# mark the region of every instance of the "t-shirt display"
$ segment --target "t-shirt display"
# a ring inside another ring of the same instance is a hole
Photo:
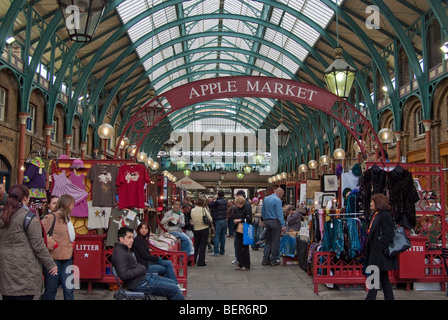
[[[138,164],[127,164],[121,166],[119,170],[117,180],[116,182],[118,187],[119,205],[119,209],[128,208],[145,208],[145,184],[150,181],[149,176],[146,169],[144,165]]]
[[[92,183],[91,191],[92,189],[92,206],[113,207],[115,204],[116,184],[116,180],[118,171],[117,167],[113,165],[97,164],[90,168],[87,177]]]
[[[139,224],[137,213],[134,211],[127,209],[120,210],[120,209],[115,208],[111,210],[110,217],[109,227],[108,231],[107,236],[106,246],[114,246],[115,243],[118,242],[118,231],[121,227],[126,226],[132,229],[136,230]]]
[[[100,229],[102,228],[107,229],[109,226],[109,222],[112,208],[108,207],[97,207],[92,205],[92,201],[89,201],[88,204],[88,226],[87,224],[88,229],[92,230],[93,229]]]

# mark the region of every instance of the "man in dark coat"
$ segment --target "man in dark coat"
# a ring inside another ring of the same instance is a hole
[[[161,277],[157,275],[147,273],[146,267],[136,261],[136,259],[130,250],[132,247],[134,241],[133,230],[127,227],[123,227],[118,230],[118,236],[119,242],[115,244],[114,251],[112,255],[112,265],[115,268],[119,278],[123,281],[125,287],[129,290],[140,292],[150,295],[164,296],[169,300],[185,300],[178,286],[170,279]]]
[[[227,201],[224,197],[224,191],[219,189],[216,199],[208,204],[209,208],[211,209],[213,221],[215,225],[214,248],[214,253],[211,254],[211,256],[224,255],[225,253],[226,230],[227,228]]]

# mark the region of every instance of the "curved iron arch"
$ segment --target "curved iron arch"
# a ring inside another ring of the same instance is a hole
[[[204,91],[209,84],[211,90],[213,81],[227,81],[229,90],[221,92],[216,98],[230,98],[236,96],[243,95],[243,92],[232,91],[230,85],[234,83],[248,81],[263,81],[272,85],[280,82],[286,86],[288,85],[298,87],[301,93],[303,87],[311,93],[314,92],[319,95],[319,102],[309,100],[306,104],[310,107],[317,109],[329,115],[342,124],[352,134],[359,145],[363,153],[373,155],[384,161],[384,153],[377,135],[370,123],[357,109],[344,100],[318,87],[291,80],[264,77],[239,76],[235,77],[226,77],[215,79],[211,79],[196,81],[173,89],[153,99],[136,113],[126,127],[123,133],[128,132],[128,136],[132,144],[135,136],[139,136],[135,142],[138,150],[148,134],[155,126],[172,113],[196,103],[209,101],[211,97],[204,94],[196,96],[191,100],[194,87],[200,88]],[[268,93],[255,93],[247,91],[244,95],[275,99],[279,98],[278,91],[273,94],[270,89]],[[282,92],[283,100],[303,103],[305,99],[284,95]],[[185,93],[191,92],[189,103],[185,99]],[[143,129],[135,125],[144,123]],[[119,139],[119,142],[126,137],[122,134]],[[217,89],[217,83],[212,86]],[[364,130],[357,133],[358,129]],[[117,157],[117,150],[114,156]]]

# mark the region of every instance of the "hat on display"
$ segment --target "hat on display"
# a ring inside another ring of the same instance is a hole
[[[64,160],[71,159],[66,155],[64,154],[58,157],[60,158],[57,159],[61,159]]]
[[[85,167],[83,161],[80,159],[76,159],[72,162],[71,167],[73,169],[85,169]]]
[[[256,198],[256,197],[252,199],[252,202],[258,202],[259,201],[258,198]]]
[[[359,163],[356,163],[352,168],[352,173],[356,176],[360,176],[362,175],[362,171],[361,166]]]

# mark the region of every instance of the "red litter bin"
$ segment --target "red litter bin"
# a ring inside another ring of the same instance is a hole
[[[80,279],[101,279],[103,276],[103,258],[104,240],[107,235],[77,235],[74,244],[74,263],[79,269],[79,273]]]
[[[428,238],[420,236],[409,236],[410,241],[412,246],[406,251],[402,253],[398,256],[399,266],[399,278],[404,279],[415,279],[424,278],[425,274],[425,245]]]

